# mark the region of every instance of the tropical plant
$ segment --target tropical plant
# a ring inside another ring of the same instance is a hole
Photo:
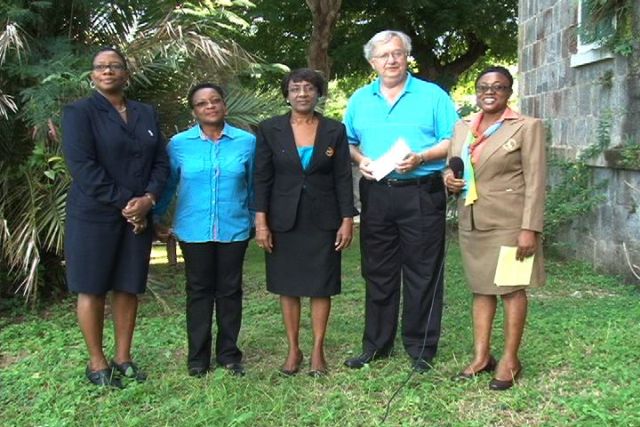
[[[255,59],[233,41],[238,30],[249,25],[232,10],[253,6],[246,0],[207,0],[176,3],[168,0],[115,0],[109,1],[87,0],[35,1],[11,0],[0,5],[0,22],[6,23],[0,35],[0,194],[0,280],[10,281],[0,285],[0,292],[18,291],[34,301],[40,288],[51,289],[60,286],[65,198],[70,179],[60,153],[60,114],[64,104],[88,94],[90,55],[101,46],[114,46],[123,51],[128,59],[132,78],[128,96],[154,104],[158,108],[166,135],[185,127],[190,120],[184,100],[189,87],[196,82],[206,80],[237,87],[243,81],[238,77],[250,75],[256,68]],[[248,126],[273,112],[271,97],[239,88],[230,91],[229,105],[231,117],[237,125]]]

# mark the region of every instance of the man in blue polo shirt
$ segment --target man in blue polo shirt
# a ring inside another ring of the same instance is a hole
[[[375,81],[357,90],[349,100],[344,120],[350,144],[351,156],[363,176],[360,182],[360,195],[362,206],[360,231],[363,275],[366,281],[366,308],[362,355],[345,360],[346,367],[357,369],[376,359],[389,356],[392,350],[397,328],[401,288],[403,297],[403,308],[401,330],[403,344],[412,361],[413,368],[419,372],[427,371],[436,352],[440,333],[443,291],[443,269],[446,198],[441,174],[454,125],[458,117],[450,97],[436,85],[412,77],[407,71],[407,58],[411,51],[411,39],[400,31],[381,31],[364,46],[365,57],[379,76]],[[389,175],[379,181],[374,180],[371,163],[389,150],[401,137],[412,150]]]

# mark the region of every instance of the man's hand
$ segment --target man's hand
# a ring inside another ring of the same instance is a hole
[[[371,162],[372,162],[370,158],[366,157],[362,157],[358,165],[360,171],[364,178],[368,180],[373,180],[375,179],[372,173],[372,170],[370,166]]]
[[[418,167],[424,162],[420,154],[412,152],[405,157],[401,162],[397,163],[396,172],[402,174],[407,173],[412,171]]]

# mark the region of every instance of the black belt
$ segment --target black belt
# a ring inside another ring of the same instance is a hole
[[[434,189],[434,191],[444,187],[442,177],[440,173],[436,173],[425,176],[418,177],[416,178],[406,179],[384,178],[379,181],[376,181],[377,184],[381,184],[390,187],[420,186],[424,185],[429,186]]]

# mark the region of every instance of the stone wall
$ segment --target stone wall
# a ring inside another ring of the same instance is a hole
[[[521,111],[526,114],[543,118],[550,132],[550,152],[572,159],[587,147],[597,142],[596,133],[599,124],[610,123],[610,146],[615,147],[630,139],[640,144],[640,60],[637,51],[629,57],[614,55],[604,49],[585,50],[578,44],[578,0],[519,0],[519,80]],[[640,172],[617,168],[614,155],[601,156],[593,162],[593,182],[606,181],[605,191],[606,201],[588,217],[578,218],[559,238],[567,243],[568,252],[590,262],[608,272],[617,273],[632,279],[622,248],[625,243],[635,264],[640,264],[640,218],[636,208],[640,202]]]

